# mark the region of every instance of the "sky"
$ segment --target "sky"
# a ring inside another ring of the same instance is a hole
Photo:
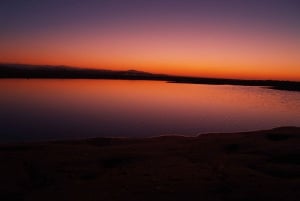
[[[251,79],[263,79],[300,80],[300,0],[170,0],[49,0],[0,0],[0,63],[9,63],[63,65],[103,69],[122,70],[132,69],[151,72],[178,75]]]

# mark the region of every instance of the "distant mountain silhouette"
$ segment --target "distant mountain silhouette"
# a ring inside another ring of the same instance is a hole
[[[127,79],[131,78],[161,76],[163,75],[157,75],[145,72],[133,70],[123,71],[102,70],[94,69],[79,68],[67,66],[56,66],[40,65],[6,64],[0,64],[0,78],[127,78]]]
[[[300,91],[300,82],[290,81],[264,80],[251,80],[229,79],[210,78],[194,77],[180,76],[176,76],[161,74],[156,74],[140,71],[134,70],[120,71],[106,70],[79,68],[67,66],[34,65],[20,64],[0,64],[0,78],[57,78],[74,79],[78,78],[85,79],[113,79],[136,80],[153,80],[166,81],[174,83],[206,84],[223,85],[232,85],[255,86],[263,86],[279,90]]]

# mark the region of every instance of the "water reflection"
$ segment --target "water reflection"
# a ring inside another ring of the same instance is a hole
[[[50,80],[2,79],[0,83],[0,119],[1,141],[76,138],[108,136],[136,136],[141,137],[168,134],[194,135],[205,132],[226,132],[262,129],[286,125],[300,126],[300,93],[271,90],[257,87],[222,86],[187,84],[174,84],[162,82],[148,81],[93,80]]]

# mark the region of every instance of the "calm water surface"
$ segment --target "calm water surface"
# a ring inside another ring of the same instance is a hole
[[[300,126],[300,93],[294,92],[272,90],[258,87],[204,85],[188,84],[177,84],[153,81],[88,80],[24,79],[0,79],[0,142],[37,140],[83,138],[108,136],[113,137],[140,137],[173,134],[194,136],[200,133],[213,132],[223,132],[244,131],[260,129],[267,129],[280,126]]]

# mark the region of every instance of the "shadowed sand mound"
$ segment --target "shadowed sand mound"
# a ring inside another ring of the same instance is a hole
[[[143,139],[113,139],[105,138],[74,141],[63,141],[39,143],[4,145],[0,146],[0,200],[6,201],[33,200],[73,200],[82,200],[86,201],[99,200],[165,200],[209,200],[231,200],[235,201],[280,200],[290,201],[299,199],[300,195],[300,128],[287,127],[264,131],[229,134],[208,134],[193,138],[174,136],[167,136]]]

